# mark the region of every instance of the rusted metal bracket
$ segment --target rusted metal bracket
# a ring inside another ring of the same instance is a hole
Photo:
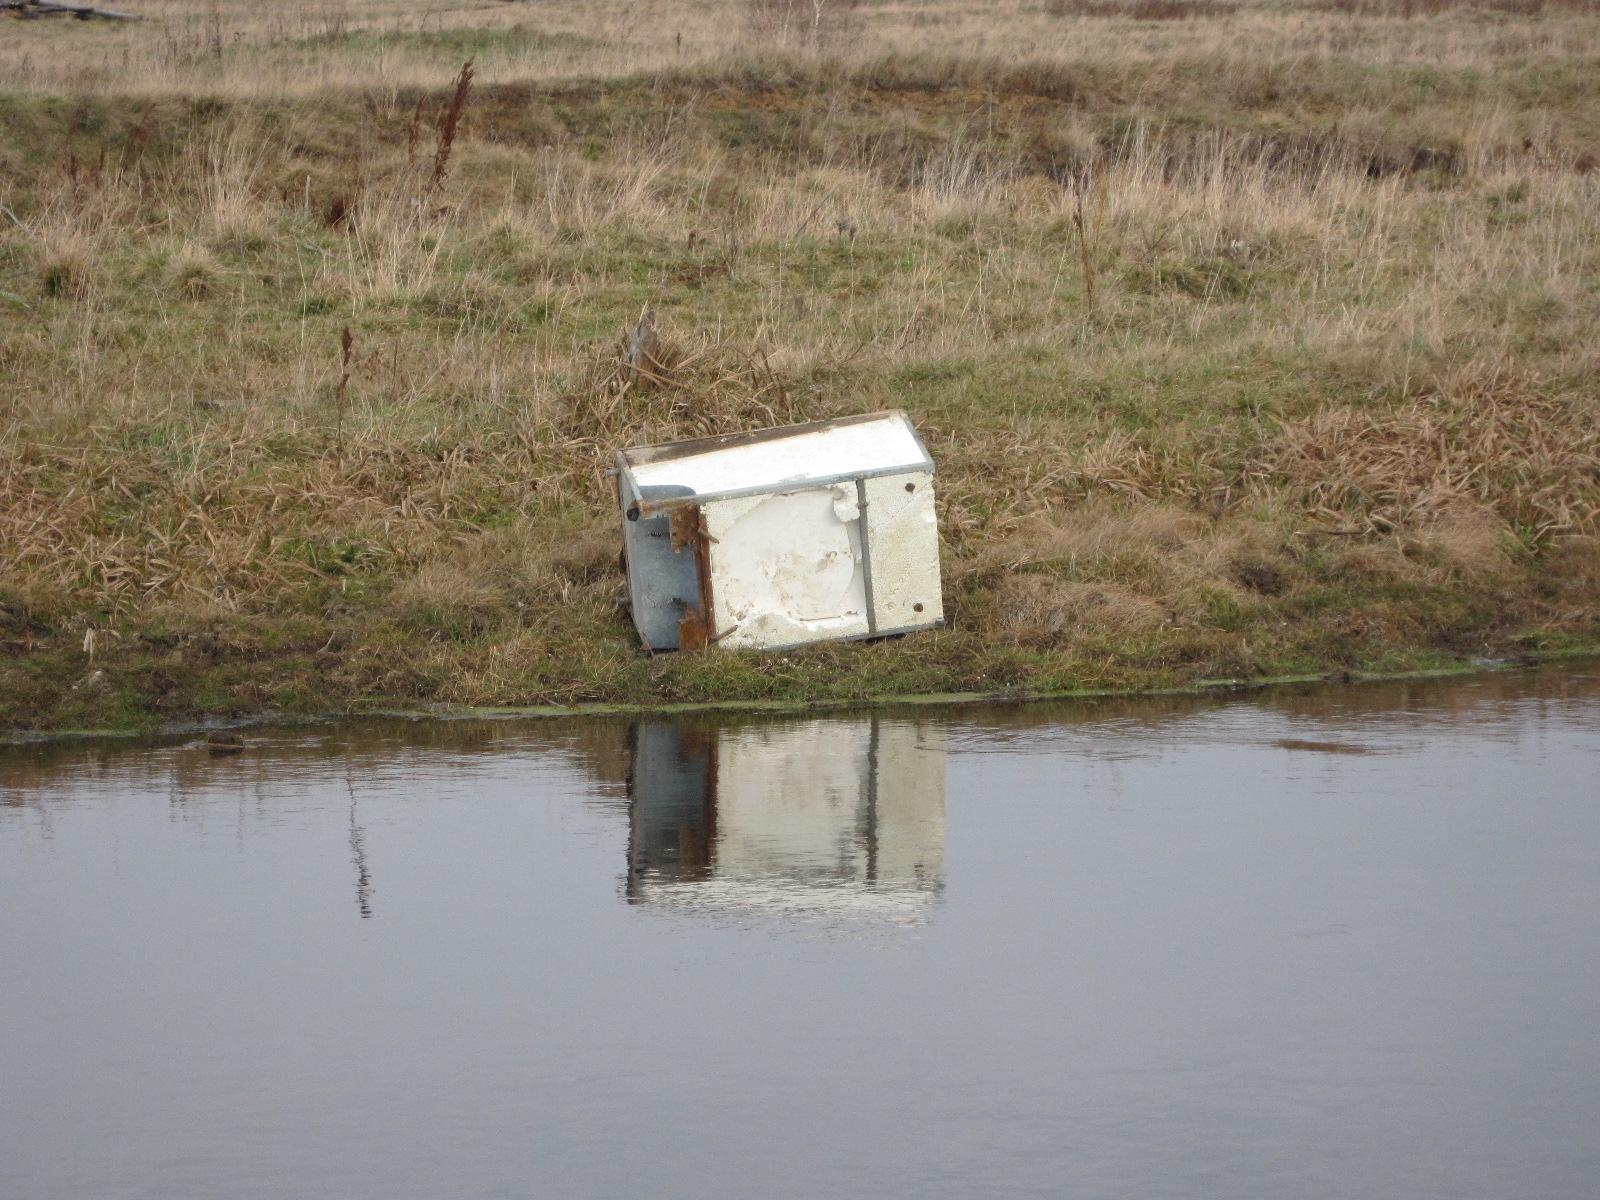
[[[703,535],[703,523],[701,511],[698,507],[680,506],[668,510],[670,544],[674,552],[679,552],[686,546],[693,546]]]
[[[698,606],[684,603],[685,611],[678,624],[680,650],[702,650],[712,642],[712,611],[711,570],[709,550],[711,539],[706,530],[703,512],[699,507],[680,504],[668,510],[669,530],[673,552],[679,552],[687,547],[694,558],[699,596]]]

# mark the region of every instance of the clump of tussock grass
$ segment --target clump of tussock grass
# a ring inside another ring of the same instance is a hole
[[[344,595],[350,583],[426,560],[434,547],[472,529],[470,519],[501,499],[493,475],[528,476],[528,458],[512,445],[420,449],[351,438],[339,456],[313,432],[284,425],[255,431],[236,423],[190,431],[164,443],[141,445],[115,435],[73,447],[35,445],[7,447],[0,503],[0,536],[18,576],[96,595],[99,611],[128,611],[157,596],[265,600],[277,593],[334,584]]]
[[[163,282],[178,298],[196,301],[202,300],[213,294],[222,281],[222,271],[215,257],[204,244],[186,240],[167,261],[163,273]]]
[[[1560,400],[1541,395],[1524,380],[1498,384],[1492,379],[1486,387],[1409,403],[1389,413],[1334,407],[1284,425],[1279,435],[1262,446],[1256,469],[1295,490],[1313,516],[1340,528],[1387,532],[1470,507],[1495,513],[1533,546],[1556,534],[1592,533],[1600,516],[1600,428],[1592,401],[1576,398]]]
[[[689,343],[657,330],[653,314],[647,313],[617,343],[593,359],[572,398],[570,429],[585,442],[595,437],[616,446],[712,435],[819,418],[811,414],[830,415],[827,399],[773,365],[770,353],[759,344],[741,346],[729,338],[702,334]]]
[[[1220,522],[1185,508],[1098,498],[1086,504],[1050,509],[1020,522],[1005,538],[994,541],[962,563],[968,585],[994,588],[993,614],[997,632],[1036,645],[1060,642],[1081,626],[1133,633],[1165,627],[1207,626],[1218,599],[1249,606],[1255,596],[1279,596],[1309,578],[1292,547],[1292,533],[1285,525],[1248,517]]]
[[[1042,649],[1057,645],[1075,633],[1088,629],[1120,634],[1137,634],[1158,630],[1171,621],[1171,612],[1155,598],[1116,584],[1085,583],[1037,573],[1010,575],[999,586],[993,600],[997,616],[997,634],[1016,643]]]
[[[1459,503],[1442,510],[1426,521],[1415,523],[1397,539],[1400,549],[1412,563],[1420,563],[1425,570],[1442,574],[1446,580],[1485,580],[1509,577],[1526,548],[1512,533],[1505,520],[1491,509],[1469,503]]]
[[[528,607],[569,606],[581,603],[614,603],[617,594],[615,534],[608,526],[592,523],[554,535],[547,530],[524,527],[495,530],[444,546],[395,588],[386,602],[387,610],[426,627],[437,626],[480,633],[497,623],[521,624]]]
[[[38,292],[47,298],[82,299],[95,287],[97,272],[92,243],[88,237],[72,231],[56,234],[37,247],[34,274]]]

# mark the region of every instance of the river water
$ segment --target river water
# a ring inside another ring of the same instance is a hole
[[[1195,698],[853,714],[817,720],[359,723],[255,729],[241,754],[215,756],[198,742],[31,746],[0,751],[0,1194],[5,1200],[339,1198],[803,1198],[1146,1197],[1577,1200],[1600,1192],[1600,665],[1199,700]]]

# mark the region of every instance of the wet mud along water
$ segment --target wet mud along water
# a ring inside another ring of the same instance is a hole
[[[243,744],[45,744],[0,751],[0,1188],[5,1198],[570,1197],[1580,1197],[1600,1178],[1600,665],[1464,678],[1275,692],[1228,700],[1187,697],[797,719],[381,722],[245,731]]]

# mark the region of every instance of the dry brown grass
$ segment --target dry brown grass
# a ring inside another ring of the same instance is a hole
[[[998,630],[1022,644],[1048,647],[1057,644],[1076,629],[1087,627],[1123,634],[1150,632],[1171,621],[1171,613],[1159,601],[1129,589],[1105,584],[1088,584],[1036,574],[1020,574],[1006,578],[995,599]]]
[[[238,660],[230,704],[302,704],[267,676],[288,655],[324,695],[491,701],[1161,680],[1382,659],[1382,655],[1587,637],[1594,630],[1600,221],[1594,201],[1600,105],[1582,83],[1600,19],[1576,8],[1525,16],[1469,5],[1431,19],[1265,8],[1156,21],[949,3],[851,8],[849,40],[780,48],[722,7],[576,5],[452,10],[219,8],[224,53],[113,58],[107,38],[177,37],[183,22],[58,43],[84,95],[56,101],[39,71],[14,73],[0,145],[1,260],[0,621],[15,661],[44,661],[107,629],[106,670],[156,644],[195,669]],[[605,468],[613,447],[892,406],[910,408],[938,458],[954,632],[895,651],[818,651],[813,675],[726,655],[696,667],[638,666],[612,601],[617,588]],[[16,713],[68,713],[72,679],[24,684]],[[60,35],[30,28],[0,52],[13,65]],[[653,311],[656,343],[630,364],[624,335]],[[626,70],[654,72],[608,84],[574,79]],[[449,80],[476,57],[471,96]],[[456,95],[447,172],[435,172]]]
[[[1286,423],[1280,435],[1263,446],[1258,468],[1264,486],[1289,486],[1311,516],[1342,532],[1388,532],[1412,525],[1458,520],[1461,513],[1475,512],[1474,523],[1493,518],[1532,546],[1552,535],[1592,532],[1600,515],[1600,496],[1590,481],[1600,480],[1600,409],[1591,396],[1558,400],[1542,396],[1525,385],[1502,390],[1470,388],[1453,395],[1410,403],[1393,412],[1368,412],[1348,408],[1323,410],[1302,421]]]
[[[857,3],[852,0],[723,0],[642,5],[623,0],[545,0],[535,5],[407,0],[300,0],[268,6],[249,0],[128,0],[127,7],[151,18],[135,25],[8,21],[0,48],[0,75],[12,89],[46,94],[287,95],[354,87],[389,90],[438,85],[439,77],[476,53],[481,83],[572,80],[671,71],[716,69],[772,50],[863,63],[891,55],[1096,63],[1113,70],[1147,60],[1222,57],[1245,71],[1264,60],[1304,64],[1333,61],[1453,69],[1481,67],[1512,56],[1579,58],[1596,52],[1593,0],[1322,0],[1284,5],[1212,0],[940,0],[936,3]]]

